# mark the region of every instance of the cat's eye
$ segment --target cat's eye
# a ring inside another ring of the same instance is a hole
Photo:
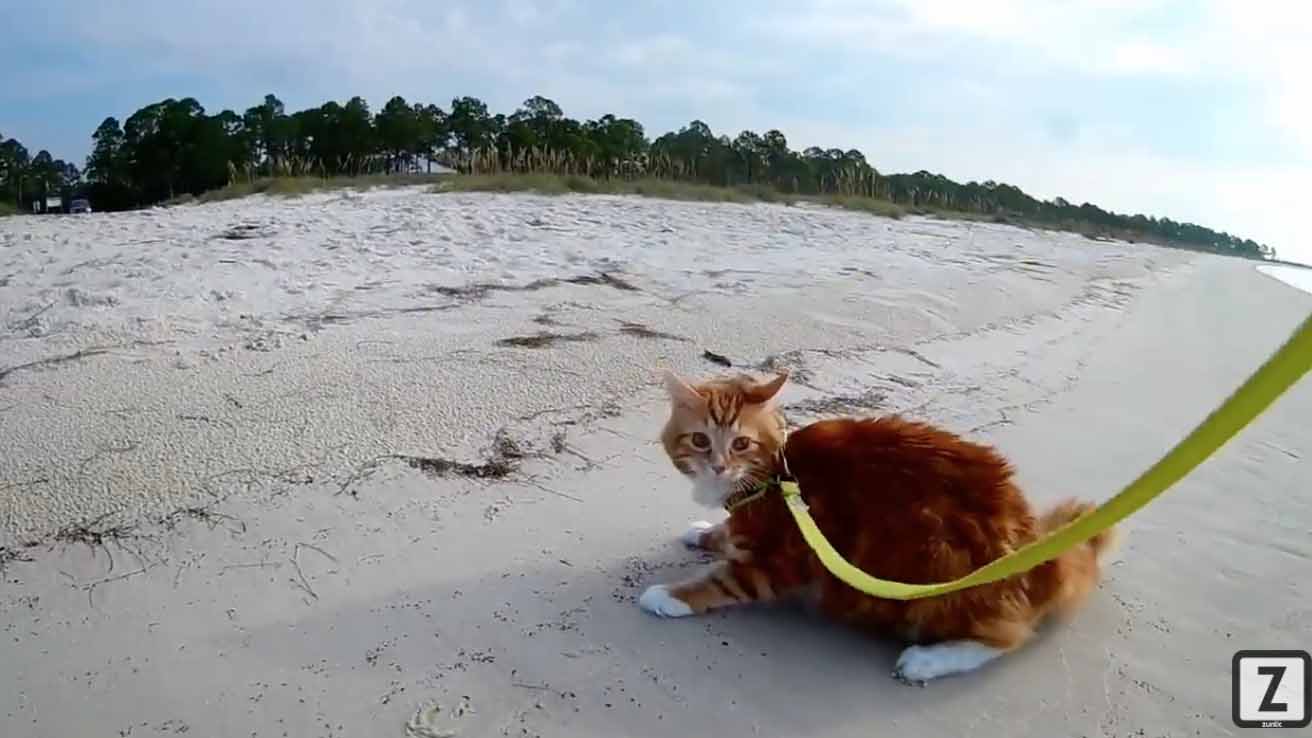
[[[732,443],[732,450],[740,452],[745,451],[750,447],[751,439],[745,436],[737,436]]]
[[[707,449],[711,446],[709,437],[705,434],[700,432],[695,432],[691,434],[690,441],[693,446],[698,449]]]

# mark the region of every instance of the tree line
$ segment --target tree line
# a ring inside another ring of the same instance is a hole
[[[927,171],[904,174],[881,174],[858,149],[792,149],[780,130],[717,135],[701,120],[650,140],[638,120],[610,115],[582,121],[567,117],[554,101],[535,95],[510,114],[492,113],[478,97],[455,97],[447,108],[393,97],[375,113],[361,96],[289,113],[277,96],[267,94],[262,102],[240,113],[227,109],[211,116],[195,98],[167,99],[143,107],[123,121],[108,116],[95,130],[84,173],[42,151],[30,160],[21,144],[11,139],[0,145],[0,198],[15,201],[60,189],[81,188],[101,211],[141,207],[255,178],[287,176],[328,177],[430,172],[436,164],[468,174],[545,173],[602,178],[663,178],[730,187],[766,188],[790,195],[867,197],[887,200],[918,212],[946,211],[1080,231],[1089,235],[1139,239],[1255,258],[1274,257],[1274,250],[1253,241],[1191,223],[1110,212],[1092,204],[1036,199],[1013,185],[991,181],[961,183]]]
[[[0,203],[9,203],[15,206],[29,203],[36,199],[54,195],[65,195],[82,182],[82,175],[77,166],[59,159],[54,159],[48,151],[42,149],[35,156],[16,138],[8,138],[0,132]]]

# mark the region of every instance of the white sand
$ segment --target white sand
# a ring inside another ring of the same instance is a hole
[[[458,731],[460,735],[1136,735],[1238,734],[1229,717],[1229,662],[1234,649],[1307,647],[1312,624],[1305,574],[1312,551],[1312,508],[1305,497],[1312,387],[1300,385],[1222,453],[1130,522],[1128,543],[1086,612],[1014,656],[971,675],[912,690],[887,678],[896,648],[783,611],[740,612],[661,622],[636,609],[633,595],[699,561],[673,542],[689,518],[702,517],[653,442],[664,411],[652,368],[719,371],[700,355],[707,348],[745,365],[788,365],[802,382],[787,391],[797,410],[910,411],[1002,446],[1037,503],[1070,493],[1101,500],[1150,464],[1254,368],[1312,308],[1312,299],[1234,260],[999,226],[887,220],[816,208],[682,204],[625,198],[432,195],[406,190],[284,200],[259,199],[130,214],[0,220],[0,374],[0,399],[0,544],[8,561],[0,591],[6,669],[0,670],[0,735],[343,736]],[[423,475],[392,453],[481,464],[509,450],[529,455],[502,481]],[[534,349],[495,343],[543,330],[585,339]],[[632,323],[677,337],[634,336]],[[244,224],[256,239],[219,238]],[[464,289],[481,283],[533,290]]]

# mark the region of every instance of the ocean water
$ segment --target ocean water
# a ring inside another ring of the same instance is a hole
[[[1283,265],[1264,265],[1257,267],[1258,271],[1312,295],[1312,268],[1305,268]]]

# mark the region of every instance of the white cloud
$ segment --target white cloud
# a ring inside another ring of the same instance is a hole
[[[1134,75],[1145,74],[1156,76],[1186,76],[1192,74],[1195,70],[1188,60],[1176,48],[1153,42],[1138,40],[1119,44],[1115,46],[1105,60],[1097,64],[1095,68],[1114,74]]]
[[[1184,4],[1156,1],[1105,0],[1049,1],[893,0],[881,6],[854,0],[825,0],[804,8],[793,5],[759,20],[758,29],[783,42],[844,50],[846,62],[857,66],[890,58],[913,64],[938,64],[940,70],[927,87],[919,123],[887,130],[861,128],[844,121],[797,120],[791,127],[795,144],[817,141],[862,148],[886,169],[929,168],[959,179],[990,178],[1012,182],[1039,196],[1087,200],[1117,211],[1144,212],[1197,222],[1269,243],[1287,254],[1312,262],[1312,239],[1305,238],[1297,201],[1312,167],[1312,89],[1305,79],[1312,62],[1312,3],[1254,3],[1223,0]],[[1076,117],[1048,126],[1079,132],[1058,143],[1042,135],[1031,113],[1042,108],[1043,86],[1015,84],[1016,80],[1048,80],[1050,89],[1078,90],[1080,85],[1189,84],[1197,107],[1224,110],[1225,124],[1181,116],[1135,123],[1135,109],[1097,109],[1098,124]],[[1174,155],[1152,149],[1144,136],[1146,125],[1157,139],[1209,129],[1221,145],[1279,135],[1269,149],[1282,152],[1282,160],[1246,162],[1204,154]],[[960,79],[937,80],[952,64],[962,65]],[[963,95],[973,78],[976,90]],[[1233,99],[1237,89],[1249,99]]]
[[[614,51],[613,57],[617,62],[628,65],[661,67],[659,66],[685,61],[691,56],[695,55],[696,51],[686,39],[672,35],[664,34],[655,36],[630,40],[621,43]]]

